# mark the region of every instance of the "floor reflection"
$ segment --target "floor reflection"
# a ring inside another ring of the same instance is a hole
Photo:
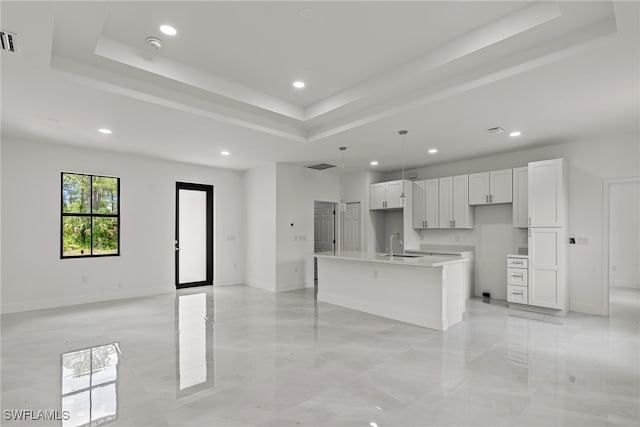
[[[118,343],[114,343],[61,354],[62,379],[62,411],[68,411],[69,419],[62,422],[63,427],[94,426],[102,425],[116,420],[118,416],[118,369],[121,352]]]
[[[176,319],[177,343],[176,347],[177,373],[177,391],[178,397],[183,397],[205,388],[213,387],[215,378],[214,359],[214,307],[213,296],[211,292],[202,291],[188,294],[176,295],[175,303],[176,309]]]

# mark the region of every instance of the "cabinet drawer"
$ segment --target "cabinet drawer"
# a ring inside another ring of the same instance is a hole
[[[507,285],[525,286],[524,287],[528,286],[528,270],[520,268],[507,268]]]
[[[528,288],[522,286],[508,285],[508,294],[507,301],[510,302],[524,304],[528,304]]]
[[[508,257],[507,260],[507,267],[522,268],[528,268],[528,259],[526,258],[512,258]]]

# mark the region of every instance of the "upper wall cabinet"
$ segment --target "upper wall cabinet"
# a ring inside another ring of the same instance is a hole
[[[413,182],[413,229],[422,229],[439,228],[438,217],[438,179],[424,180]]]
[[[528,227],[564,227],[566,224],[566,196],[567,181],[566,164],[563,159],[556,159],[528,163]]]
[[[369,210],[394,209],[403,208],[401,197],[403,190],[403,180],[395,180],[397,181],[392,181],[372,184],[370,186]],[[412,183],[408,181],[404,181],[404,192],[410,192]]]
[[[528,228],[528,167],[513,168],[513,227],[518,228]]]
[[[438,197],[439,201],[438,206],[438,216],[439,228],[473,228],[473,214],[468,202],[469,198],[469,184],[468,175],[460,175],[460,176],[441,178],[438,181]]]
[[[512,203],[512,169],[504,169],[495,171],[473,174],[469,175],[469,205],[479,205],[505,203]]]

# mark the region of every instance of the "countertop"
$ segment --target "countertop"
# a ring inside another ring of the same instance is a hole
[[[419,250],[407,250],[408,253],[414,252],[421,253],[432,253],[452,255],[461,255],[466,252],[472,252],[475,250],[475,246],[459,245],[449,245],[427,244],[421,244]]]
[[[343,251],[335,254],[331,253],[316,253],[313,255],[319,258],[337,259],[373,263],[377,263],[401,265],[406,265],[431,268],[436,267],[440,267],[445,265],[466,262],[468,261],[463,258],[447,256],[428,256],[412,258],[394,257],[392,259],[388,256],[382,256],[375,253],[365,253],[354,251]]]

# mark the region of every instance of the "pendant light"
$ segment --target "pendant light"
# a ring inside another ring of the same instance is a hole
[[[407,200],[407,196],[405,192],[405,157],[404,153],[405,143],[405,135],[409,132],[406,130],[399,130],[397,134],[401,135],[402,141],[402,149],[401,153],[402,159],[402,192],[400,196],[402,208],[406,207]]]
[[[339,149],[341,153],[341,160],[340,183],[340,194],[339,211],[341,212],[345,212],[346,210],[346,203],[344,198],[343,187],[344,162],[344,154],[348,147],[344,146],[340,146]]]

